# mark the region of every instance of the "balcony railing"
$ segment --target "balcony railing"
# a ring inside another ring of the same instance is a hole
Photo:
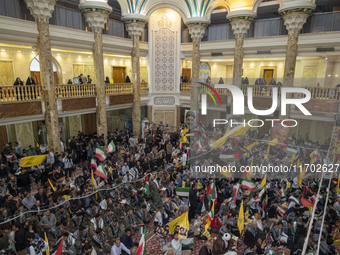
[[[37,85],[31,86],[27,85],[23,85],[25,86],[1,86],[0,89],[0,100],[3,101],[24,101],[41,100],[42,98],[42,86]]]
[[[314,87],[304,87],[311,92],[311,99],[326,100],[340,100],[340,88],[334,88]],[[241,90],[246,97],[248,87],[251,87],[253,96],[258,97],[272,97],[272,90],[274,87],[278,88],[278,95],[281,96],[281,87],[264,85],[241,85]],[[181,93],[190,93],[190,83],[181,83]],[[229,95],[230,91],[228,89],[218,88],[216,90],[219,95]],[[297,97],[304,97],[304,95],[295,93],[295,94],[290,96]],[[200,91],[201,94],[205,92]]]
[[[140,83],[140,92],[143,93],[148,93],[149,90],[148,83]]]
[[[42,86],[38,85],[22,85],[18,86],[0,86],[0,102],[30,101],[43,100],[43,91]],[[96,96],[95,84],[90,84],[78,85],[69,84],[65,85],[55,85],[56,97],[59,98],[70,98],[91,97]],[[105,84],[105,91],[106,95],[131,94],[133,91],[131,83],[119,83],[115,84]],[[145,87],[145,83],[143,86]]]
[[[180,89],[182,93],[190,93],[190,83],[181,83],[180,85]]]
[[[106,84],[105,92],[106,94],[107,95],[126,94],[130,94],[133,92],[132,83],[115,83],[113,84]]]
[[[56,94],[58,98],[65,98],[84,97],[95,96],[95,85],[93,84],[86,84],[84,85],[57,85],[55,86],[56,90]]]

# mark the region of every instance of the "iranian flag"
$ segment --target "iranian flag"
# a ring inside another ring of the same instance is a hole
[[[283,187],[282,187],[279,192],[281,197],[282,198],[286,196],[286,193]]]
[[[268,185],[265,185],[261,191],[259,193],[257,197],[257,199],[261,199],[264,194],[266,190],[266,186]]]
[[[204,214],[206,211],[204,200],[205,198],[205,192],[206,194],[205,190],[204,192],[201,199],[202,205],[201,214]],[[177,194],[177,191],[176,192]]]
[[[241,154],[241,150],[240,150],[235,153],[225,154],[220,154],[219,159],[223,161],[239,161],[241,157],[242,153]]]
[[[278,212],[279,213],[283,216],[285,214],[286,210],[280,205],[279,204],[277,208]]]
[[[255,183],[252,181],[246,180],[248,179],[243,179],[241,182],[241,188],[243,189],[247,189],[251,191],[252,191],[257,187],[256,183]]]
[[[107,178],[107,174],[103,165],[101,164],[100,164],[95,171],[94,174],[96,174],[96,175],[101,177],[105,179]]]
[[[297,152],[297,150],[292,148],[289,148],[285,145],[280,148],[286,153],[289,154],[293,155],[291,154],[296,154]]]
[[[92,167],[96,169],[97,169],[97,164],[94,158],[92,158],[90,163],[90,167]]]
[[[108,146],[107,149],[107,153],[111,153],[115,151],[116,151],[116,147],[113,141],[111,141]]]
[[[324,155],[317,150],[314,150],[310,155],[311,158],[318,159],[323,159],[324,157]]]
[[[211,222],[214,218],[214,203],[212,203],[212,206],[210,211],[207,215],[207,216],[210,220]]]
[[[213,181],[209,184],[207,192],[208,198],[209,200],[214,202],[215,204],[217,201],[217,192],[216,187],[215,180],[211,180]]]
[[[150,194],[150,186],[148,173],[146,171],[145,176],[145,193],[148,197]]]
[[[146,228],[143,227],[144,230],[142,235],[138,246],[137,255],[146,255]]]
[[[100,161],[104,161],[106,159],[106,155],[107,153],[105,149],[105,148],[98,146],[97,145],[95,152],[95,157],[99,159]]]
[[[233,203],[236,204],[237,195],[240,185],[238,182],[236,186],[235,185],[233,191],[234,195],[233,199]]]
[[[268,195],[266,195],[266,198],[262,206],[262,210],[264,210],[268,203]]]

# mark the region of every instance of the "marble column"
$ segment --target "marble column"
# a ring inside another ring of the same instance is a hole
[[[254,18],[253,16],[231,16],[233,17],[228,17],[231,23],[232,30],[234,34],[235,38],[234,58],[233,79],[233,84],[239,86],[241,85],[242,73],[243,66],[244,50],[243,48],[245,35],[247,34],[251,24]]]
[[[106,98],[104,76],[103,52],[102,35],[102,31],[107,21],[108,16],[111,11],[111,7],[106,8],[92,7],[85,6],[80,6],[80,8],[85,17],[86,21],[91,29],[94,35],[93,55],[94,71],[95,71],[96,83],[95,87],[97,100],[96,115],[97,135],[104,135],[104,140],[107,144],[107,126],[106,103]]]
[[[37,40],[37,46],[39,57],[40,70],[41,84],[43,88],[43,95],[45,106],[45,121],[47,133],[48,150],[55,153],[60,152],[60,141],[59,124],[56,95],[55,90],[53,67],[53,60],[51,52],[51,47],[49,27],[49,20],[52,15],[56,0],[25,0],[27,6],[31,14],[35,19],[39,34]]]
[[[204,25],[198,24],[200,25],[194,24],[196,25],[188,25],[190,35],[191,35],[192,40],[193,44],[192,57],[192,75],[190,87],[191,87],[190,94],[191,98],[190,103],[190,109],[194,111],[199,111],[198,98],[199,93],[198,92],[198,86],[200,71],[200,43],[205,33],[206,27],[206,25]]]
[[[298,38],[301,30],[307,19],[309,15],[313,9],[311,8],[299,8],[295,9],[287,9],[280,12],[283,17],[284,23],[288,32],[288,38],[287,42],[285,63],[284,74],[284,80],[283,85],[288,87],[293,86],[294,75],[295,73],[296,60],[298,52]]]
[[[135,19],[134,22],[126,22],[126,28],[132,40],[133,45],[131,54],[132,64],[132,71],[133,93],[132,118],[133,135],[138,138],[139,135],[141,135],[141,107],[140,84],[140,58],[139,47],[140,37],[144,28],[145,22],[143,21],[138,22],[137,23]]]

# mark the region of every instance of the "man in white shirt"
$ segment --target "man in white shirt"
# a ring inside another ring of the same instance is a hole
[[[126,174],[129,170],[129,165],[128,167],[127,163],[124,163],[124,166],[122,168],[123,175],[127,175]]]
[[[182,248],[181,239],[178,238],[178,234],[177,231],[174,235],[174,239],[171,242],[172,250],[175,254],[176,255],[181,255],[182,253]]]
[[[124,244],[120,242],[120,238],[117,238],[115,242],[115,245],[112,246],[110,255],[121,255],[122,253],[122,251],[124,251],[128,254],[130,255],[131,254],[129,250]]]

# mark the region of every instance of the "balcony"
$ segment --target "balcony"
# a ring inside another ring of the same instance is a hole
[[[43,89],[41,85],[28,86],[27,84],[22,86],[4,86],[0,87],[0,102],[12,102],[35,101],[39,101],[43,99]],[[55,85],[56,95],[57,98],[73,98],[96,97],[95,84],[87,84],[85,85]],[[132,83],[117,83],[113,84],[105,84],[105,94],[109,96],[114,95],[123,95],[132,94],[133,90]],[[148,83],[140,83],[141,93],[148,93]]]

